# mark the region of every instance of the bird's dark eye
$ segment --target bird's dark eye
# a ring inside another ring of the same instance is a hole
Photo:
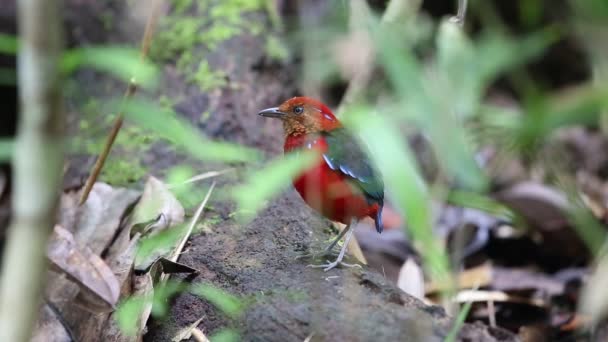
[[[302,106],[296,106],[295,108],[294,106],[293,112],[296,114],[302,114],[304,110]]]

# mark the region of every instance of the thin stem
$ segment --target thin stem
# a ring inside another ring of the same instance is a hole
[[[12,219],[3,258],[2,276],[0,280],[0,341],[29,341],[37,318],[46,271],[45,251],[47,242],[56,218],[56,211],[63,167],[63,128],[65,124],[62,102],[59,64],[62,50],[62,23],[59,0],[21,0],[17,2],[20,39],[18,58],[18,75],[21,110],[13,160],[14,176]]]
[[[466,18],[466,14],[467,8],[468,7],[467,0],[459,0],[458,3],[458,7],[456,16],[452,18],[453,21],[457,23],[461,26],[463,26]]]
[[[124,121],[124,113],[120,112],[115,120],[106,140],[104,147],[97,160],[85,184],[79,203],[80,206],[85,203],[91,191],[101,172],[112,147]],[[160,7],[160,1],[156,0],[152,5],[152,10],[146,24],[144,35],[142,39],[140,53],[140,60],[143,61],[146,59],[152,39],[152,35],[158,19]],[[124,96],[124,101],[128,100],[134,95],[137,90],[137,80],[131,79]]]

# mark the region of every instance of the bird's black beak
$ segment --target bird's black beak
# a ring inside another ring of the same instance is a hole
[[[281,111],[280,111],[278,107],[274,107],[272,108],[268,108],[263,110],[258,113],[258,115],[266,117],[279,118],[281,118],[285,116],[287,114]]]

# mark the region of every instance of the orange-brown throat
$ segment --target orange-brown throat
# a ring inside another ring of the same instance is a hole
[[[284,133],[285,137],[290,136],[295,136],[312,134],[317,133],[323,131],[323,128],[321,122],[316,121],[307,122],[305,123],[293,118],[286,118],[283,122],[284,129]]]

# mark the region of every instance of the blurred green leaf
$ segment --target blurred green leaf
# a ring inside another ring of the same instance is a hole
[[[449,176],[454,177],[456,181],[465,187],[480,191],[487,186],[487,180],[473,158],[473,149],[466,137],[466,132],[461,122],[457,119],[451,102],[445,102],[445,94],[440,92],[434,93],[432,90],[437,88],[435,80],[427,78],[422,72],[424,68],[417,62],[413,55],[394,32],[380,30],[374,32],[383,66],[397,92],[400,99],[399,107],[391,113],[412,121],[428,135],[441,164]]]
[[[153,296],[147,295],[134,295],[129,297],[119,304],[115,313],[115,317],[121,330],[125,335],[134,336],[138,333],[141,315],[148,306],[152,302],[152,315],[155,317],[163,317],[168,313],[170,300],[173,296],[189,288],[186,283],[175,281],[168,281],[168,282],[154,285]]]
[[[151,87],[155,84],[157,76],[157,69],[152,63],[140,58],[140,54],[136,49],[112,46],[105,46],[103,47],[94,47],[78,48],[69,50],[64,54],[62,62],[62,69],[64,73],[69,74],[81,67],[86,66],[94,68],[100,71],[107,72],[126,82],[133,80],[139,85],[146,87]]]
[[[464,304],[460,310],[455,320],[453,325],[445,339],[444,342],[452,342],[456,341],[457,336],[465,322],[466,318],[470,311],[473,302],[469,301]]]
[[[317,161],[319,157],[315,152],[307,151],[288,154],[283,157],[278,158],[268,164],[264,169],[257,171],[251,175],[243,185],[237,187],[233,190],[233,194],[241,211],[245,213],[255,213],[263,207],[266,201],[276,195],[282,190],[288,186],[297,175]]]
[[[236,342],[240,340],[240,337],[238,332],[233,329],[223,329],[211,336],[209,339],[212,342]]]
[[[457,23],[450,19],[443,19],[440,25],[436,43],[438,52],[437,57],[437,63],[440,71],[447,80],[447,85],[448,89],[445,89],[445,93],[449,98],[452,103],[455,112],[459,117],[466,118],[470,117],[474,113],[482,95],[482,83],[480,80],[479,70],[475,54],[475,48],[470,40],[464,33],[461,26]]]
[[[190,288],[190,292],[203,298],[210,302],[227,315],[233,318],[237,317],[242,313],[244,306],[239,298],[216,287],[205,284],[195,284]]]
[[[512,222],[517,226],[522,226],[524,220],[520,217],[512,210],[504,205],[489,197],[482,194],[457,190],[451,190],[445,200],[450,204],[462,207],[477,209],[502,219]]]
[[[3,161],[11,159],[13,154],[14,146],[14,140],[10,139],[0,139],[0,161]]]
[[[166,255],[171,252],[178,243],[184,232],[186,227],[185,223],[164,230],[141,239],[139,245],[134,263],[135,269],[146,269],[156,260],[160,257]]]
[[[0,53],[7,54],[13,54],[11,55],[17,54],[18,50],[18,39],[16,36],[3,33],[0,33]]]
[[[478,44],[475,58],[471,61],[477,68],[477,72],[484,87],[498,75],[541,55],[549,46],[557,41],[560,37],[559,33],[554,27],[550,27],[518,40],[514,39],[495,32],[488,32],[483,35]]]
[[[168,313],[169,309],[170,299],[177,294],[182,292],[187,289],[187,284],[183,282],[175,281],[169,281],[163,284],[156,285],[154,289],[154,296],[152,304],[152,314],[156,317],[164,317]]]
[[[17,72],[15,69],[9,68],[4,68],[0,67],[0,85],[7,85],[11,86],[13,85],[17,85]]]
[[[119,305],[115,313],[115,317],[121,330],[125,335],[134,336],[137,334],[138,330],[139,319],[145,307],[147,301],[145,297],[141,296],[131,296],[121,303]]]
[[[598,256],[603,245],[605,244],[607,235],[605,229],[593,215],[582,199],[580,193],[576,180],[566,173],[559,173],[556,177],[556,184],[568,197],[569,207],[568,216],[573,228],[594,256]]]
[[[370,115],[370,111],[363,108],[357,110],[353,109],[344,122],[360,133],[362,140],[369,146],[371,154],[370,156],[381,171],[385,182],[385,191],[393,200],[394,204],[401,208],[407,217],[409,230],[415,242],[420,243],[420,249],[425,261],[425,266],[432,278],[440,283],[444,283],[449,280],[448,260],[440,243],[435,237],[432,229],[433,221],[428,190],[416,164],[414,156],[402,139],[397,125],[389,119],[381,115]]]
[[[259,152],[253,149],[234,144],[207,140],[202,133],[190,124],[179,118],[173,113],[162,109],[150,103],[136,100],[126,102],[121,106],[116,106],[123,109],[128,118],[142,127],[150,130],[160,135],[174,144],[183,148],[193,156],[203,160],[209,160],[229,162],[246,161],[251,161],[259,158]]]

